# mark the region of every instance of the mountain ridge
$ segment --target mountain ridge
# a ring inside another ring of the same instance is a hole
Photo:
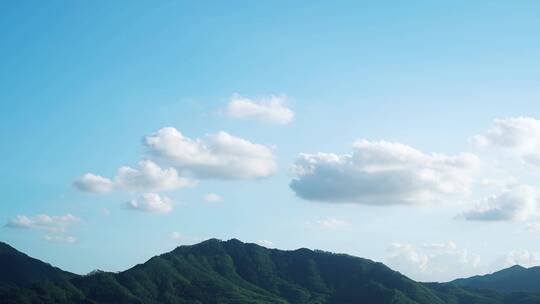
[[[171,251],[151,258],[145,262],[118,273],[100,272],[85,276],[77,275],[61,280],[43,280],[28,286],[0,285],[0,299],[5,303],[136,303],[144,304],[165,303],[257,303],[340,304],[359,303],[382,304],[469,304],[525,304],[540,303],[536,295],[526,294],[503,295],[495,291],[483,291],[446,283],[422,283],[416,282],[378,262],[353,256],[303,248],[292,250],[269,249],[256,244],[242,242],[236,239],[225,241],[210,239],[197,244],[180,246]]]
[[[34,282],[42,280],[59,281],[69,279],[77,275],[66,271],[65,271],[22,253],[6,243],[0,242],[0,269],[3,269],[0,273],[0,284],[8,284],[18,286],[28,286]]]
[[[540,270],[540,266],[532,267],[527,268],[519,265],[515,265],[508,268],[503,269],[490,274],[473,276],[473,277],[457,279],[449,282],[456,285],[481,289],[493,289],[502,293],[523,292],[529,292],[540,293]]]

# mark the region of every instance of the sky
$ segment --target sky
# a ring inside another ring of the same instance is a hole
[[[240,240],[283,249],[309,248],[346,253],[382,262],[412,278],[423,281],[440,281],[491,272],[516,264],[529,266],[540,265],[540,217],[537,209],[540,190],[540,43],[538,37],[540,3],[536,1],[452,1],[447,3],[423,1],[1,1],[0,6],[0,153],[4,163],[0,167],[0,240],[32,256],[81,275],[96,269],[118,272],[176,247],[212,238]]]

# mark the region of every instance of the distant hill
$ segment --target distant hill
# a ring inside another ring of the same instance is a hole
[[[527,268],[517,265],[491,274],[480,276],[474,276],[469,278],[453,280],[453,283],[459,286],[464,286],[481,289],[490,289],[498,291],[502,293],[521,292],[531,292],[540,293],[540,267],[535,267]]]
[[[20,255],[21,259],[12,263],[16,269],[17,264],[28,265],[29,261],[36,261],[58,271],[59,276],[45,277],[42,281],[26,286],[0,286],[0,303],[139,303],[143,304],[172,303],[198,304],[233,303],[349,304],[357,303],[376,304],[523,304],[540,303],[538,296],[530,293],[503,295],[495,291],[481,291],[467,287],[460,287],[454,284],[422,284],[414,281],[380,263],[348,255],[302,249],[291,251],[264,248],[255,244],[243,243],[237,240],[223,241],[212,239],[196,245],[179,247],[171,252],[153,258],[121,273],[97,272],[84,276],[69,274],[33,259],[11,248],[11,254]],[[26,276],[33,274],[31,268],[24,267]],[[2,271],[2,275],[9,279],[11,275]]]

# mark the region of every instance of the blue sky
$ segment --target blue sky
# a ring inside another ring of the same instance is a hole
[[[29,254],[70,271],[85,273],[94,269],[121,270],[175,247],[213,237],[272,242],[269,246],[288,249],[305,247],[344,252],[384,262],[420,280],[441,280],[494,270],[515,263],[535,265],[540,263],[536,203],[539,169],[534,161],[540,114],[538,83],[540,44],[537,37],[539,3],[532,1],[454,1],[445,4],[425,1],[330,1],[229,1],[225,2],[151,1],[6,1],[0,4],[0,141],[2,192],[0,239]],[[203,167],[161,155],[145,144],[145,139],[165,127],[173,127],[185,137],[212,145],[211,135],[221,131],[260,147],[248,153],[269,152],[272,156],[254,160],[276,166],[260,174],[229,175],[239,169],[228,165],[229,153],[208,153],[224,166]],[[196,186],[158,191],[126,188],[105,193],[88,193],[73,186],[87,172],[113,181],[119,167],[135,167],[144,159],[198,182]],[[173,203],[168,212],[141,212],[127,208],[127,201],[140,200],[143,193],[155,193]],[[306,178],[291,168],[305,152],[317,170]],[[293,112],[295,117],[279,122],[266,111],[272,98],[281,108]],[[264,110],[258,114],[230,108],[238,99]],[[374,172],[357,168],[397,161],[400,167]],[[462,152],[473,155],[480,164],[455,165]],[[329,165],[317,152],[331,153],[347,164]],[[373,184],[386,186],[367,200],[362,188],[373,189]],[[326,201],[306,194],[308,188],[325,192]],[[293,179],[305,181],[304,191],[289,187]],[[48,215],[54,227],[40,225],[38,215]],[[223,199],[209,204],[202,198],[212,192]],[[429,183],[417,177],[428,171],[436,176]],[[346,188],[341,201],[333,195]],[[215,175],[217,169],[228,172],[226,177]],[[368,140],[360,147],[352,147],[360,139]],[[331,182],[338,181],[341,190],[332,189]],[[430,153],[445,154],[442,160]],[[403,180],[409,192],[400,187]]]

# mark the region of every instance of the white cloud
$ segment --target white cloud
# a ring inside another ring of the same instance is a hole
[[[487,263],[482,261],[479,255],[471,253],[467,250],[459,247],[452,241],[448,241],[443,243],[433,243],[416,246],[410,244],[396,243],[392,243],[387,250],[386,262],[388,266],[416,280],[425,281],[447,281],[462,277],[469,277],[475,275],[490,273],[516,265],[520,265],[526,267],[540,266],[540,253],[526,250],[513,250]]]
[[[86,192],[103,193],[114,191],[139,192],[152,191],[166,191],[195,186],[197,182],[190,178],[179,176],[178,172],[173,168],[163,169],[153,162],[149,160],[143,160],[138,163],[138,168],[133,168],[125,166],[119,168],[116,175],[112,181],[107,178],[90,173],[86,173],[73,184],[80,190]]]
[[[232,117],[242,119],[250,119],[279,124],[288,124],[294,119],[294,113],[292,110],[285,106],[286,96],[271,96],[265,97],[255,100],[242,96],[238,94],[234,94],[230,99],[226,109],[226,114]]]
[[[479,165],[480,161],[477,157],[471,154],[463,153],[456,156],[449,156],[441,154],[427,154],[408,146],[402,144],[383,141],[376,141],[360,140],[353,145],[354,152],[350,154],[319,153],[315,154],[300,154],[292,170],[295,176],[291,182],[290,187],[299,197],[309,200],[328,202],[350,202],[374,205],[409,204],[439,200],[449,195],[461,195],[468,194],[473,180],[473,174]]]
[[[172,201],[166,197],[162,197],[155,193],[144,193],[138,198],[130,201],[125,205],[129,209],[145,212],[156,213],[168,213],[172,211],[173,207]]]
[[[148,160],[143,160],[138,163],[138,169],[125,166],[118,169],[118,173],[114,180],[116,188],[125,191],[165,191],[194,186],[197,183],[193,180],[185,177],[180,177],[174,168],[163,169],[153,162]]]
[[[497,189],[514,187],[519,185],[518,179],[516,177],[512,176],[505,176],[507,177],[493,178],[484,178],[480,181],[480,185]]]
[[[64,236],[52,235],[54,236],[49,235],[45,235],[43,238],[45,241],[53,243],[67,243],[69,244],[77,242],[77,238],[72,236]]]
[[[223,131],[216,134],[207,135],[206,140],[187,138],[173,127],[161,128],[157,133],[145,137],[144,142],[151,154],[157,157],[162,161],[175,167],[181,172],[185,171],[199,178],[238,179],[251,179],[264,178],[273,174],[276,169],[276,163],[271,149],[263,145],[252,143],[244,139],[233,136]]]
[[[334,218],[325,218],[327,219],[322,219],[314,221],[315,227],[322,229],[335,229],[339,228],[348,224],[347,222]]]
[[[485,221],[526,221],[530,216],[536,212],[536,205],[538,193],[533,187],[522,185],[506,190],[500,194],[491,196],[485,199],[473,209],[463,213],[461,216],[468,220]]]
[[[74,223],[78,222],[80,220],[72,215],[68,214],[61,216],[50,216],[45,214],[41,214],[33,217],[28,217],[24,215],[19,215],[9,221],[5,227],[16,228],[35,229],[44,230],[52,232],[61,232],[66,230],[70,226]]]
[[[478,147],[499,148],[504,151],[509,152],[519,157],[523,162],[534,165],[540,165],[540,120],[528,117],[510,117],[512,118],[495,119],[491,126],[485,134],[473,137],[473,141]]]
[[[213,193],[207,193],[203,198],[204,202],[211,203],[217,202],[221,202],[223,199],[220,195]]]
[[[271,247],[275,244],[271,241],[262,239],[261,240],[257,240],[256,243],[261,246],[266,247]]]
[[[444,243],[437,243],[425,244],[422,246],[414,246],[410,244],[392,243],[387,250],[387,256],[386,260],[388,265],[393,268],[416,280],[425,281],[447,281],[459,277],[475,275],[482,271],[480,263],[480,258],[478,255],[469,253],[466,249],[460,249],[452,240]]]
[[[111,180],[107,178],[97,175],[90,173],[86,173],[72,184],[79,190],[84,192],[97,193],[105,193],[113,191],[113,184]]]

